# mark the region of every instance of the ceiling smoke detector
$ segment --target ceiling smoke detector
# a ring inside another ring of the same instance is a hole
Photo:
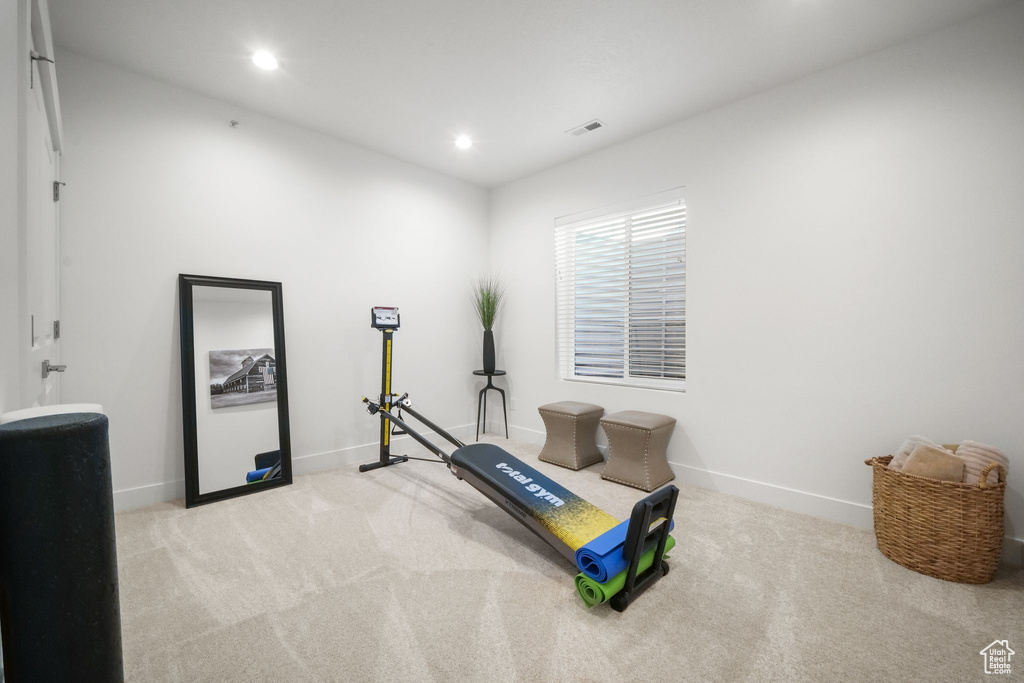
[[[605,127],[604,123],[597,119],[593,120],[571,129],[565,132],[577,137],[598,129]]]

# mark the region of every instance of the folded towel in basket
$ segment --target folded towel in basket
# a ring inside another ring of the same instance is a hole
[[[966,460],[941,448],[932,447],[925,444],[918,444],[902,467],[901,472],[943,481],[959,482],[963,481]]]
[[[979,484],[982,470],[993,462],[1000,464],[1008,472],[1008,460],[1005,454],[997,448],[965,439],[957,450],[957,455],[963,458],[965,462],[964,483]],[[989,473],[986,484],[995,484],[998,480],[998,473],[995,468]]]
[[[908,438],[893,455],[893,457],[889,465],[891,469],[901,470],[911,454],[918,445],[926,445],[932,447],[941,449],[941,446],[932,442],[923,436],[917,435]]]

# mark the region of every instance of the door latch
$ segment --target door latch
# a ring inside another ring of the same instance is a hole
[[[46,380],[51,372],[58,372],[62,373],[66,371],[66,365],[51,365],[48,359],[41,362],[42,370],[42,378]]]
[[[46,62],[55,65],[55,61],[41,54],[35,50],[30,50],[30,63],[38,61]],[[34,70],[30,68],[30,89],[34,89]]]

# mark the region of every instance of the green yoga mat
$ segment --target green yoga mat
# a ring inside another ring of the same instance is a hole
[[[614,595],[623,589],[625,584],[627,571],[621,572],[602,584],[581,573],[576,576],[575,581],[576,589],[588,608],[606,602]],[[651,566],[657,548],[653,548],[641,556],[636,574],[640,574]],[[665,553],[666,557],[675,544],[674,538],[670,536],[666,539]]]

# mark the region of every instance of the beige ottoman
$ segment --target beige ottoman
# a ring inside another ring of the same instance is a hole
[[[668,416],[638,411],[622,411],[604,417],[599,421],[609,441],[607,464],[601,474],[602,478],[638,488],[650,492],[675,478],[668,464],[666,451],[676,420]]]
[[[596,445],[596,434],[599,421],[605,410],[600,406],[579,402],[565,401],[545,405],[537,408],[545,424],[546,440],[539,457],[542,461],[577,470],[602,461],[602,456]]]

